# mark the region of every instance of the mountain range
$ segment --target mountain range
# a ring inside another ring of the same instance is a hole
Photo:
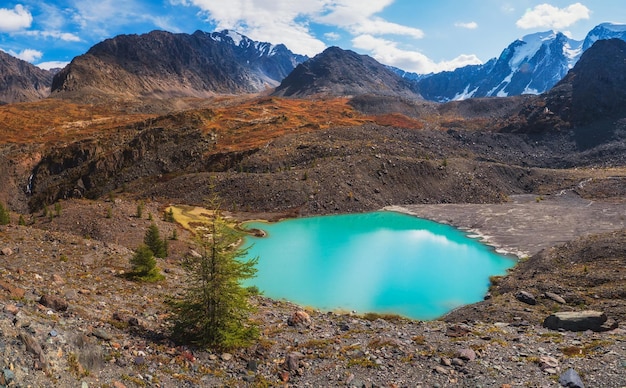
[[[141,35],[123,35],[108,39],[94,46],[85,54],[77,57],[53,78],[51,96],[100,98],[110,96],[154,96],[164,98],[176,96],[204,97],[216,94],[233,94],[258,92],[276,87],[294,68],[297,64],[304,61],[307,57],[294,54],[283,45],[256,42],[236,32],[225,30],[220,32],[208,33],[197,31],[192,34],[177,34],[161,31],[155,31]]]
[[[626,25],[603,23],[592,29],[582,41],[572,40],[562,33],[554,31],[531,34],[510,44],[499,56],[481,65],[470,65],[452,71],[423,75],[383,65],[368,56],[332,47],[312,58],[295,54],[282,44],[277,45],[254,41],[236,32],[227,30],[210,33],[197,31],[192,34],[175,34],[158,30],[140,35],[120,35],[97,44],[59,71],[45,71],[0,51],[0,102],[6,103],[37,100],[49,96],[86,102],[120,98],[206,97],[211,95],[271,92],[278,96],[304,97],[310,95],[356,95],[363,94],[392,95],[441,102],[471,98],[544,93],[564,78],[580,57],[595,41],[615,38],[626,40]]]
[[[484,64],[466,66],[452,71],[423,76],[395,70],[399,74],[415,81],[423,97],[429,100],[441,102],[464,99],[473,97],[508,96],[524,94],[539,94],[548,90],[563,78],[579,59],[582,53],[588,49],[596,40],[616,38],[626,40],[626,25],[603,23],[591,30],[583,41],[577,41],[569,38],[560,32],[552,31],[530,34],[510,44],[498,58],[493,58]]]

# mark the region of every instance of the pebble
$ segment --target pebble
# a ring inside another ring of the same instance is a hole
[[[224,361],[228,361],[232,360],[233,357],[232,354],[228,353],[224,353],[221,355],[221,359]]]

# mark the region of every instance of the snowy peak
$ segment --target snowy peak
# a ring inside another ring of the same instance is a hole
[[[582,42],[571,39],[559,32],[553,31],[546,31],[527,35],[515,42],[514,54],[509,62],[509,66],[513,69],[518,69],[525,63],[531,61],[538,55],[552,55],[565,57],[568,61],[568,68],[572,67],[578,59],[581,53],[581,46]],[[546,53],[541,53],[543,49]]]
[[[583,43],[582,47],[582,51],[585,51],[592,46],[595,42],[599,40],[603,40],[615,38],[620,39],[626,41],[626,25],[621,24],[607,23],[602,23],[590,31],[587,35]]]

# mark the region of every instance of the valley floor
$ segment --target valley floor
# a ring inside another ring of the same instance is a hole
[[[179,259],[190,250],[187,233],[179,228],[179,240],[171,242],[170,258],[158,261],[167,279],[155,284],[134,283],[116,275],[129,269],[128,261],[150,223],[155,222],[165,236],[178,226],[160,220],[164,206],[157,202],[146,202],[142,217],[136,217],[137,201],[123,197],[100,201],[76,200],[61,201],[60,215],[51,217],[35,216],[33,226],[0,226],[0,265],[3,274],[0,283],[0,346],[1,378],[10,386],[63,387],[157,387],[271,386],[352,387],[555,387],[559,376],[569,368],[574,368],[588,387],[626,387],[626,332],[622,327],[608,332],[557,332],[542,327],[541,323],[550,312],[599,308],[623,327],[626,321],[624,298],[626,247],[626,208],[620,198],[588,200],[571,191],[547,196],[511,196],[508,203],[475,205],[415,205],[390,208],[462,227],[506,251],[532,256],[517,267],[531,266],[528,274],[542,267],[532,278],[517,270],[492,289],[493,299],[460,309],[441,319],[427,322],[413,321],[398,317],[324,312],[258,296],[253,300],[258,309],[254,318],[261,327],[261,340],[253,347],[230,353],[214,353],[177,346],[164,337],[168,312],[163,300],[179,291],[184,278]],[[541,249],[588,234],[592,236],[554,251],[571,255],[571,264],[544,268],[552,255],[533,255]],[[601,246],[608,264],[585,262],[588,272],[581,279],[579,258],[588,257],[594,245]],[[522,304],[513,294],[522,289],[536,294],[537,305]],[[568,302],[561,306],[541,295],[548,289],[559,292]],[[309,319],[293,326],[288,323],[298,310],[305,310]],[[68,306],[40,304],[42,295],[57,297]],[[598,285],[583,284],[591,277]]]

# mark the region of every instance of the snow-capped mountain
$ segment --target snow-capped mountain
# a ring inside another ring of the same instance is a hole
[[[626,25],[615,24],[609,23],[603,23],[593,28],[587,35],[583,42],[582,51],[586,51],[590,47],[598,40],[605,39],[617,38],[626,41]]]
[[[245,63],[257,69],[259,73],[269,77],[268,83],[278,85],[298,64],[308,60],[307,56],[292,53],[285,45],[281,44],[276,45],[266,42],[261,42],[255,41],[237,32],[230,30],[225,30],[217,32],[207,33],[210,38],[216,41],[226,43],[235,47],[234,52],[240,63]]]
[[[450,72],[438,73],[418,80],[419,90],[423,97],[430,100],[441,101],[459,100],[474,97],[499,96],[508,96],[524,94],[539,94],[548,90],[561,80],[576,63],[583,52],[597,40],[615,38],[626,40],[626,25],[604,23],[590,31],[584,41],[577,41],[569,38],[562,33],[554,31],[541,32],[527,35],[510,44],[497,59],[493,59],[482,65],[467,66]]]

